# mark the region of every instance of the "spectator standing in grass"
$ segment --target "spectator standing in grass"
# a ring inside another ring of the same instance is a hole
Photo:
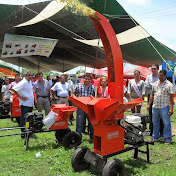
[[[48,74],[47,78],[46,78],[52,88],[52,84],[53,84],[51,79],[49,75]]]
[[[107,78],[101,78],[100,81],[100,86],[101,94],[100,92],[99,97],[103,97],[102,98],[104,97],[104,93],[107,86]]]
[[[159,66],[158,64],[152,64],[151,68],[152,72],[152,74],[148,75],[145,81],[145,89],[148,97],[148,101],[149,103],[150,96],[152,92],[152,87],[155,82],[159,80],[158,76]],[[150,121],[149,130],[150,136],[152,136],[153,130],[152,114],[152,109],[153,101],[150,106],[149,113],[150,117]],[[160,135],[163,136],[163,131],[164,125],[161,117],[160,122]]]
[[[66,79],[64,75],[62,75],[60,81],[60,82],[55,83],[55,85],[51,88],[50,95],[52,100],[52,95],[53,93],[57,104],[66,104],[67,106],[69,105],[68,100],[68,98],[71,94],[71,90],[69,84],[66,82],[65,81]],[[56,95],[54,94],[55,92],[56,90]]]
[[[75,87],[73,91],[73,98],[74,96],[79,97],[86,97],[95,96],[95,88],[91,83],[92,78],[90,74],[85,74],[84,77],[84,79],[82,83],[78,83]],[[76,123],[76,130],[81,136],[82,138],[82,132],[84,117],[86,117],[88,121],[88,130],[90,134],[90,139],[93,139],[94,133],[94,131],[93,126],[89,119],[88,114],[86,114],[83,110],[78,107],[77,106]]]
[[[33,91],[32,87],[31,80],[33,76],[32,72],[30,71],[26,71],[25,73],[25,77],[19,83],[12,87],[14,88],[10,89],[19,97],[21,109],[20,125],[22,128],[25,124],[25,120],[24,116],[29,112],[32,112],[34,104],[34,100]],[[26,136],[23,134],[22,133],[21,138],[23,138]],[[22,129],[22,132],[24,132],[24,129]]]
[[[9,87],[10,87],[9,83],[9,79],[7,78],[5,78],[4,83],[4,85],[3,85],[1,90],[2,94],[2,100],[5,101],[10,101],[11,93],[9,91]]]
[[[43,74],[42,72],[38,72],[37,75],[37,81],[34,83],[33,90],[36,95],[35,98],[35,104],[37,108],[38,111],[41,112],[42,112],[42,109],[46,110],[45,111],[45,115],[49,115],[48,114],[50,110],[50,102],[49,98],[50,99],[49,95],[51,86],[50,85],[48,81],[49,80],[47,80],[43,78]]]
[[[152,93],[151,93],[149,102],[147,108],[148,111],[153,101],[152,111],[153,129],[152,139],[153,141],[159,139],[160,118],[161,117],[163,121],[164,124],[163,137],[167,139],[165,139],[165,144],[170,144],[172,140],[171,135],[171,124],[170,117],[173,113],[173,106],[174,102],[173,99],[174,91],[173,84],[169,81],[166,78],[166,72],[165,70],[161,70],[160,72],[159,70],[159,81],[157,81],[153,84]]]
[[[130,80],[128,84],[128,93],[127,91],[130,101],[138,98],[142,98],[143,100],[145,93],[144,81],[140,79],[140,72],[139,70],[135,70],[134,73],[134,79]],[[135,107],[131,109],[132,113],[136,113],[134,112],[140,113],[141,107],[141,105],[139,105],[135,106]]]
[[[9,90],[13,88],[13,86],[19,83],[21,79],[20,76],[20,74],[16,74],[15,76],[15,80],[14,81],[10,83]]]

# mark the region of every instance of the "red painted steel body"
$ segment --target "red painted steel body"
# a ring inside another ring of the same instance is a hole
[[[18,96],[14,94],[12,98],[11,113],[11,117],[20,117],[21,115],[21,107],[19,105],[19,100]]]
[[[12,96],[11,112],[11,117],[20,117],[21,115],[21,109],[18,96],[15,94]],[[36,95],[37,94],[34,94],[34,99]]]
[[[50,128],[51,130],[66,129],[68,128],[68,119],[71,114],[78,109],[72,106],[66,106],[66,104],[52,104],[52,107],[50,111],[52,111],[58,114],[57,118],[53,125]]]
[[[97,12],[96,13],[97,18],[90,17],[93,21],[93,25],[94,25],[103,43],[106,56],[108,71],[108,86],[110,98],[104,98],[82,97],[77,98],[70,97],[70,100],[88,114],[90,120],[94,125],[94,151],[92,152],[99,154],[103,156],[119,151],[124,149],[124,129],[115,123],[117,119],[122,119],[125,111],[133,107],[139,103],[143,102],[143,100],[139,99],[123,104],[123,60],[121,50],[117,40],[116,35],[108,19],[103,16]]]

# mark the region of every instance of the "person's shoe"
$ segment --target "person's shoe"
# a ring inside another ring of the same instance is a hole
[[[163,138],[163,134],[160,134],[160,138]]]
[[[150,139],[149,140],[149,141],[154,142],[156,140],[152,138]]]
[[[170,143],[172,142],[166,142],[163,144],[168,145],[172,144]]]

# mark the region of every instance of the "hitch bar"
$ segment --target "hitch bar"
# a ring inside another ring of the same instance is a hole
[[[0,135],[0,137],[4,137],[11,136],[19,135],[32,133],[32,131],[27,131],[29,132],[18,133],[5,135]]]
[[[10,130],[17,129],[25,129],[25,127],[10,127],[8,128],[0,128],[0,131]]]

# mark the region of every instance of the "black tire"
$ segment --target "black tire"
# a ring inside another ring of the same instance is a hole
[[[88,150],[90,150],[86,147],[81,147],[77,149],[76,149],[74,153],[73,154],[71,161],[72,166],[75,171],[78,172],[88,169],[89,169],[89,168],[91,164],[85,161],[84,157],[87,151]]]
[[[71,148],[79,146],[81,143],[81,137],[77,132],[71,131],[69,132],[64,136],[63,141],[63,145],[67,148]]]
[[[69,132],[71,131],[69,127],[68,129],[60,129],[55,132],[55,136],[58,141],[63,141],[63,137]]]
[[[103,169],[102,176],[125,176],[125,167],[122,161],[121,161],[117,159],[113,159],[108,162],[106,164]]]

